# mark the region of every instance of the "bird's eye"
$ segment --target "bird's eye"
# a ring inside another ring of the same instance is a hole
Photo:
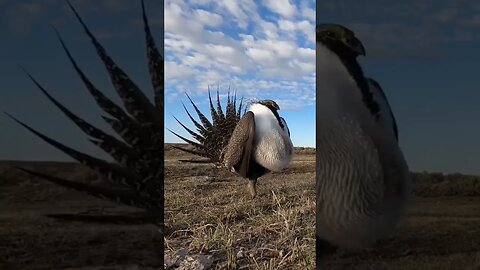
[[[346,38],[346,43],[349,45],[353,45],[354,41],[353,38]]]
[[[331,31],[326,31],[325,33],[327,37],[334,37],[334,33]]]

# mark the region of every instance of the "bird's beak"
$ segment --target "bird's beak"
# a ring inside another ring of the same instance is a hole
[[[248,179],[248,188],[252,197],[253,200],[256,196],[256,180]]]
[[[360,40],[359,40],[356,38],[354,38],[354,43],[351,49],[359,55],[366,56],[365,48],[364,47]]]

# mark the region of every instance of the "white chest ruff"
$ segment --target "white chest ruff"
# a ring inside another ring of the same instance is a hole
[[[260,104],[255,104],[250,107],[250,111],[254,112],[255,120],[255,128],[254,151],[253,155],[256,162],[271,171],[280,171],[290,164],[293,154],[293,145],[286,131],[282,129],[278,123],[278,121],[272,112],[266,107]]]

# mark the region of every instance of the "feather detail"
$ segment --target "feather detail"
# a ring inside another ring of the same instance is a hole
[[[90,31],[73,6],[67,0],[68,4],[89,37],[106,68],[116,91],[121,98],[124,108],[114,103],[95,87],[78,65],[67,47],[58,30],[54,28],[57,37],[70,62],[89,92],[94,98],[98,106],[110,116],[101,116],[124,141],[118,139],[97,128],[72,112],[57,100],[26,71],[27,75],[46,97],[86,134],[91,142],[95,144],[109,154],[117,162],[111,163],[91,156],[69,147],[41,133],[7,113],[9,117],[35,135],[98,173],[101,178],[107,180],[108,187],[89,185],[55,177],[26,169],[18,168],[24,172],[43,180],[101,198],[144,209],[148,213],[157,217],[159,221],[163,222],[163,172],[164,168],[163,155],[163,120],[164,60],[162,54],[158,50],[152,37],[145,12],[145,7],[142,0],[142,15],[144,27],[149,71],[154,92],[154,105],[144,94],[129,78],[123,70],[115,64],[101,45]]]

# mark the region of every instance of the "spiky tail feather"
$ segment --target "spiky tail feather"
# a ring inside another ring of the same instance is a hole
[[[219,91],[217,89],[216,102],[216,109],[212,101],[210,90],[208,91],[211,123],[192,100],[188,94],[186,95],[190,102],[198,117],[200,122],[196,120],[183,104],[183,106],[188,116],[196,128],[196,132],[189,128],[175,117],[174,118],[197,142],[188,139],[169,129],[170,132],[190,145],[192,149],[176,146],[172,147],[188,153],[206,158],[203,160],[180,160],[184,162],[201,163],[212,163],[221,165],[223,159],[224,149],[227,145],[232,134],[237,124],[245,112],[245,109],[242,113],[243,102],[242,98],[237,109],[237,103],[236,92],[233,97],[228,93],[225,111],[222,108],[219,95]]]
[[[112,117],[102,117],[121,137],[123,141],[118,140],[83,120],[70,111],[45,90],[29,73],[25,71],[32,81],[47,97],[56,106],[68,117],[85,133],[90,137],[90,141],[102,149],[115,159],[116,164],[109,163],[72,149],[42,134],[24,123],[9,115],[13,119],[34,134],[98,173],[101,178],[109,181],[111,188],[90,185],[59,178],[22,168],[17,168],[38,178],[58,185],[79,191],[98,197],[141,208],[146,210],[163,223],[163,172],[164,168],[163,157],[163,127],[164,59],[156,47],[149,28],[144,5],[142,0],[142,15],[144,26],[149,70],[154,91],[155,106],[148,100],[145,95],[113,61],[107,54],[105,50],[88,28],[72,5],[66,1],[89,37],[104,65],[111,79],[113,86],[121,98],[126,111],[106,97],[102,92],[95,87],[79,67],[56,29],[55,32],[66,54],[80,78],[101,109]]]

